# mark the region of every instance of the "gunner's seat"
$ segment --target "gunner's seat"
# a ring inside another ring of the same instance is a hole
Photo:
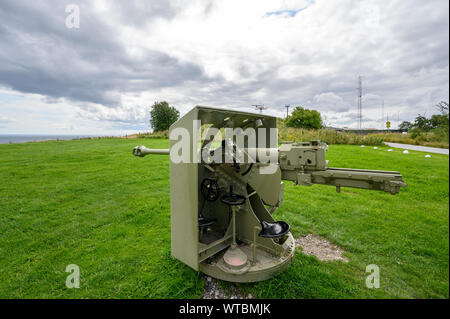
[[[207,218],[202,215],[199,215],[198,220],[198,226],[201,228],[208,227],[212,225],[216,222],[216,218]]]
[[[276,222],[272,223],[269,223],[265,221],[261,221],[261,227],[262,229],[258,235],[261,237],[270,238],[277,238],[285,236],[289,231],[290,229],[290,225],[285,222],[281,221]]]

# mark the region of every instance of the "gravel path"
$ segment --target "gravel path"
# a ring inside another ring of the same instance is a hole
[[[342,256],[343,252],[339,247],[331,243],[327,239],[314,235],[310,234],[303,237],[296,239],[296,246],[302,247],[302,251],[304,254],[316,256],[319,260],[324,261],[329,261],[340,260],[348,263],[348,259]]]
[[[203,294],[202,299],[252,299],[253,297],[250,293],[246,296],[242,294],[236,286],[232,284],[230,293],[226,293],[223,289],[219,287],[218,280],[211,277],[205,275],[205,290]]]
[[[406,144],[395,143],[385,142],[385,144],[391,147],[405,149],[424,152],[441,154],[448,155],[449,155],[449,149],[437,148],[414,145]]]

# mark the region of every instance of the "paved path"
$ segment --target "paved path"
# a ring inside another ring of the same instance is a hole
[[[414,145],[406,144],[395,143],[385,142],[385,144],[391,147],[397,148],[408,149],[408,150],[421,151],[431,153],[435,153],[449,155],[449,149],[437,148]]]

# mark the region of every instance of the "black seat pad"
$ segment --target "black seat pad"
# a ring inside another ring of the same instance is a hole
[[[198,220],[198,226],[201,227],[206,227],[210,226],[215,223],[216,219],[214,218],[209,219],[204,217],[199,217]]]
[[[265,221],[261,221],[262,230],[259,234],[260,237],[271,238],[276,238],[285,236],[289,231],[290,229],[290,225],[285,222],[281,221],[280,221],[273,223],[269,223]]]
[[[242,205],[245,203],[246,197],[243,196],[238,194],[232,193],[227,193],[221,197],[221,202],[225,204],[230,206],[237,205]]]

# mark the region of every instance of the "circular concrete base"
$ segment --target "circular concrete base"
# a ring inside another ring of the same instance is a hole
[[[243,254],[247,255],[249,260],[240,270],[229,266],[227,261],[225,262],[224,257],[226,253],[219,254],[209,262],[205,261],[200,264],[200,270],[207,275],[217,279],[233,282],[256,282],[266,280],[271,278],[288,267],[291,263],[295,252],[295,242],[293,237],[289,232],[288,238],[283,245],[285,252],[281,257],[272,255],[268,253],[258,249],[257,258],[257,262],[252,262],[252,251],[250,245],[244,245],[239,247],[239,248]]]

